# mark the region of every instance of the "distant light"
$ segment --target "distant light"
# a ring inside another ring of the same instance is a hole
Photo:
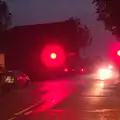
[[[84,69],[82,67],[81,71],[84,72]]]
[[[74,69],[71,70],[74,71]]]
[[[112,71],[109,69],[99,69],[98,73],[99,79],[103,80],[108,79],[110,79],[112,76]]]
[[[55,53],[51,53],[50,57],[52,58],[50,59],[56,59],[57,55]]]
[[[69,69],[65,68],[64,71],[67,72],[68,70]]]

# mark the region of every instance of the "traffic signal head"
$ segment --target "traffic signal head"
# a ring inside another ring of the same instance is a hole
[[[118,56],[120,56],[120,50],[118,50],[117,53]]]
[[[47,67],[49,68],[53,67],[51,68],[56,67],[60,67],[64,64],[65,60],[65,55],[64,51],[61,47],[61,46],[54,44],[49,44],[45,46],[42,51],[41,56],[42,63]]]
[[[50,55],[51,59],[56,59],[57,58],[57,54],[55,53],[51,53]]]
[[[112,61],[117,65],[120,67],[120,42],[117,42],[113,44],[112,43],[108,51],[108,58]]]

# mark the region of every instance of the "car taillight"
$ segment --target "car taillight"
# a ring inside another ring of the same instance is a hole
[[[22,78],[20,75],[18,78],[17,76],[17,80],[21,80]]]

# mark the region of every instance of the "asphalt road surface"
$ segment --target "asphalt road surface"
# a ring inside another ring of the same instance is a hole
[[[13,91],[0,99],[0,120],[120,120],[120,99],[119,92],[117,93],[114,88],[105,88],[104,89],[105,85],[104,81],[95,81],[87,78],[82,78],[79,76],[76,77],[64,78],[53,80],[54,81],[47,80],[44,82],[39,82],[33,83],[29,86],[21,90],[17,90]]]

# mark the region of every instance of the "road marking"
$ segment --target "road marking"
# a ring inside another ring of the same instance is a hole
[[[8,120],[13,120],[17,118],[15,117],[11,117],[13,118],[9,118]]]
[[[34,111],[30,110],[32,111],[25,112],[24,115],[28,115],[32,113]]]
[[[33,112],[31,111],[27,111],[33,108],[42,103],[42,101],[40,101],[36,103],[18,112],[13,114],[16,116],[20,115],[24,113],[24,115],[29,115],[29,114]],[[12,117],[7,120],[13,120],[17,118],[18,117]]]
[[[104,112],[102,113],[106,112],[110,112],[119,111],[119,109],[97,109],[95,110],[84,110],[87,112],[97,112],[95,113],[99,112],[98,113]]]
[[[13,114],[15,115],[20,115],[24,113],[33,108],[42,103],[42,101],[40,101],[36,103],[20,111],[16,113]]]

